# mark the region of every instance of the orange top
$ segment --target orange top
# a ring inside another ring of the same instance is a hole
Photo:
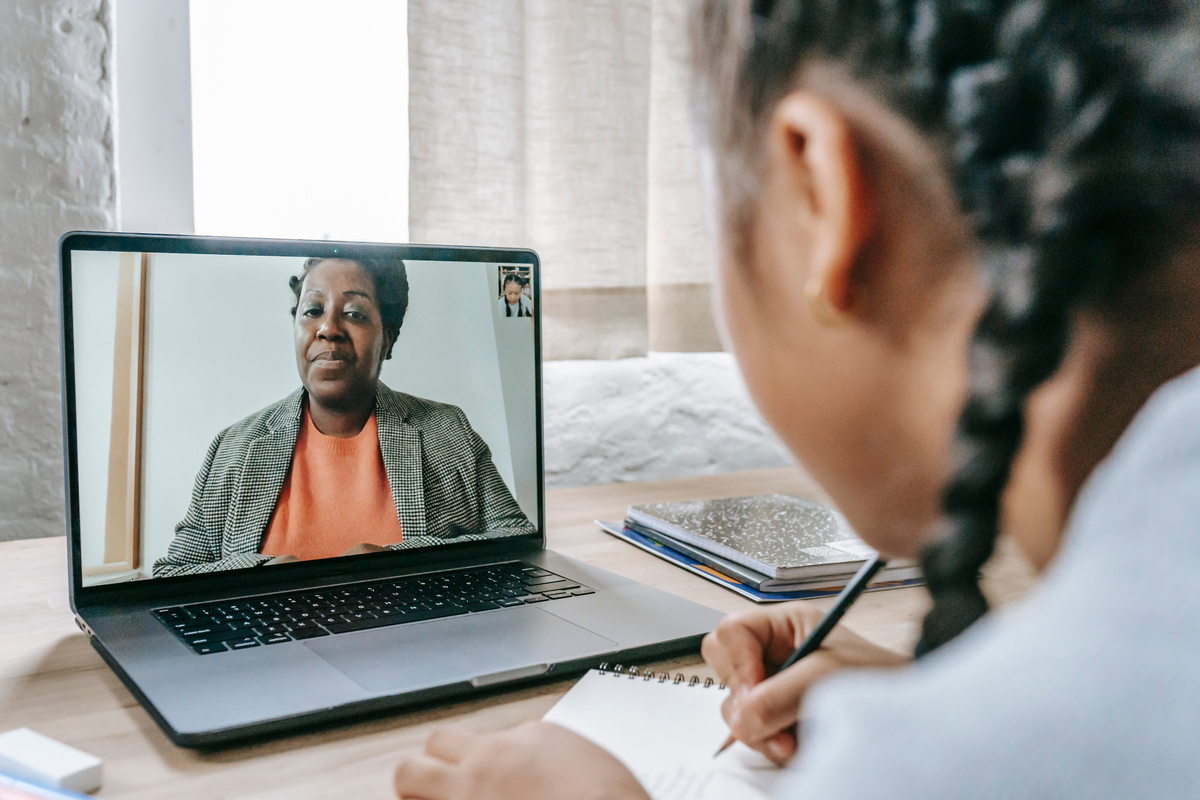
[[[290,473],[284,482],[260,553],[273,556],[291,554],[301,560],[340,556],[348,549],[360,543],[386,545],[401,542],[402,532],[379,446],[376,417],[372,414],[360,433],[351,439],[323,435],[312,422],[306,405],[296,443]]]

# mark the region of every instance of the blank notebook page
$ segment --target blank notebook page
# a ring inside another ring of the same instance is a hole
[[[654,800],[763,800],[770,797],[783,773],[767,759],[739,742],[714,760],[713,755],[729,734],[719,709],[729,690],[645,678],[591,670],[545,715],[544,720],[568,728],[607,750],[630,769]]]

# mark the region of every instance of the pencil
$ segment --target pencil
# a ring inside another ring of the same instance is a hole
[[[886,566],[886,560],[877,554],[862,565],[859,570],[838,596],[834,604],[820,622],[809,634],[802,643],[785,661],[776,674],[789,668],[802,659],[820,648],[824,640],[881,569]],[[737,740],[731,734],[714,755],[718,756]]]

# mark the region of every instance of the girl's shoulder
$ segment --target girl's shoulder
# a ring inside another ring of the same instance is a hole
[[[804,705],[803,754],[793,766],[792,790],[779,797],[842,796],[943,797],[1066,797],[1195,796],[1200,786],[1200,763],[1191,751],[1195,719],[1200,711],[1200,597],[1200,429],[1200,372],[1198,368],[1163,386],[1142,409],[1105,462],[1094,472],[1075,506],[1062,549],[1034,591],[1022,601],[988,616],[948,645],[906,669],[890,673],[852,673],[832,678],[814,689]]]

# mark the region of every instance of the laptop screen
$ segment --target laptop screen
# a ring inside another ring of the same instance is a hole
[[[84,586],[227,571],[536,534],[539,514],[535,265],[500,261],[427,260],[404,257],[442,252],[376,248],[341,256],[322,244],[313,255],[71,250],[66,311],[70,328],[79,558]]]

